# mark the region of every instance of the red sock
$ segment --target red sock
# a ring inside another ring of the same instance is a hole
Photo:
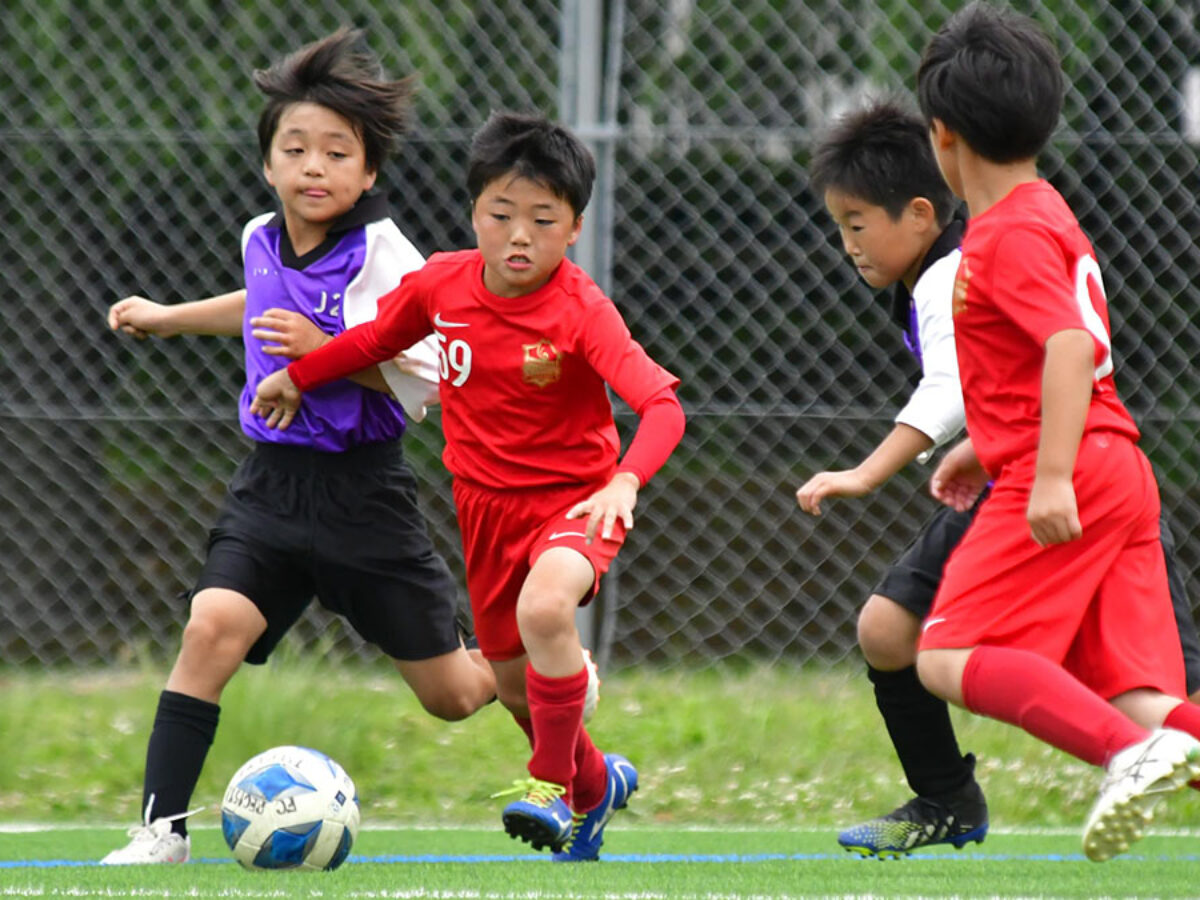
[[[1200,707],[1186,700],[1172,709],[1164,719],[1163,726],[1185,732],[1200,740]],[[1189,786],[1196,790],[1200,790],[1200,781],[1190,781]]]
[[[564,678],[548,678],[540,674],[530,664],[526,669],[526,690],[534,735],[533,750],[527,768],[533,777],[565,786],[568,791],[564,798],[570,806],[572,785],[576,772],[575,750],[582,727],[582,717],[588,678],[586,667],[581,668],[578,673]]]
[[[572,786],[573,802],[572,811],[586,813],[594,809],[602,802],[607,789],[608,773],[603,754],[596,748],[585,728],[581,726],[576,744],[574,757],[576,773]]]
[[[1116,752],[1147,737],[1148,732],[1122,714],[1060,666],[1031,651],[997,646],[980,646],[973,650],[964,669],[962,684],[964,704],[970,710],[1020,727],[1040,740],[1096,766],[1104,766]]]
[[[1180,730],[1200,740],[1200,707],[1186,700],[1173,708],[1164,719],[1163,727]]]

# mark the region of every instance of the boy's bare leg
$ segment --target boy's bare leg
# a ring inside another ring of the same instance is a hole
[[[492,669],[477,648],[469,650],[461,647],[446,654],[420,661],[393,660],[393,664],[413,691],[425,710],[434,716],[449,721],[465,719],[497,696],[496,679]]]
[[[1149,732],[1111,705],[1059,665],[1032,651],[998,646],[981,646],[973,648],[924,650],[919,655],[918,666],[923,683],[932,691],[977,713],[1014,724],[1043,741],[1108,771],[1084,828],[1083,843],[1086,856],[1099,862],[1125,850],[1142,836],[1161,797],[1182,788],[1200,776],[1200,741],[1178,727],[1200,729],[1200,710],[1176,700],[1167,714],[1167,727]],[[1149,697],[1131,698],[1135,704],[1149,705]]]
[[[555,547],[539,555],[524,583],[517,605],[517,623],[530,663],[539,674],[549,678],[567,677],[580,671],[583,655],[582,646],[575,622],[575,614],[581,600],[592,590],[595,574],[590,561],[575,550]]]
[[[546,845],[557,853],[571,836],[573,803],[581,803],[589,810],[603,798],[607,779],[605,757],[595,748],[582,723],[589,676],[574,618],[579,601],[591,591],[595,576],[590,560],[571,548],[552,548],[539,556],[525,581],[517,605],[517,623],[529,660],[524,673],[528,721],[517,720],[532,736],[533,750],[528,766],[531,779],[522,786],[526,795],[506,807],[503,818],[507,832],[530,842],[537,850]],[[518,705],[512,696],[516,678],[514,661],[502,664],[497,671],[505,704],[518,716]]]
[[[235,591],[217,588],[210,588],[198,592],[193,599],[190,616],[184,630],[180,652],[166,683],[165,689],[212,703],[218,703],[224,688],[240,666],[249,650],[268,626],[261,613],[249,598]]]
[[[536,739],[529,765],[530,774],[535,778],[564,786],[567,790],[564,800],[570,806],[572,801],[571,790],[576,774],[575,746],[582,736],[590,744],[582,725],[582,712],[587,676],[575,615],[580,599],[591,591],[595,577],[591,562],[579,552],[566,548],[553,548],[539,555],[526,579],[517,603],[517,623],[527,653],[526,688],[531,720]],[[597,761],[593,768],[603,768],[602,757],[596,752]]]
[[[232,590],[209,588],[196,593],[177,658],[159,700],[147,747],[142,800],[143,825],[132,832],[129,844],[105,856],[101,864],[114,865],[185,862],[190,850],[186,824],[187,810],[217,728],[221,693],[267,625],[265,620],[250,599]]]
[[[858,641],[868,665],[868,676],[873,685],[876,703],[910,786],[916,796],[893,811],[843,830],[838,836],[839,845],[866,856],[899,857],[921,847],[945,842],[960,848],[971,841],[982,841],[988,830],[987,808],[983,793],[974,778],[974,757],[961,755],[945,701],[929,693],[918,681],[915,668],[916,648],[920,633],[920,620],[913,612],[886,596],[875,594],[869,598],[858,618]]]

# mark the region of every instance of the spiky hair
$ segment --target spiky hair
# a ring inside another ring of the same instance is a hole
[[[325,38],[304,46],[267,69],[254,71],[254,84],[267,98],[267,104],[258,121],[258,139],[264,160],[268,158],[271,144],[283,112],[295,103],[310,102],[325,107],[341,115],[353,125],[363,142],[367,167],[374,172],[378,170],[407,126],[412,92],[412,79],[390,80],[385,76],[377,57],[367,49],[361,30],[344,27]]]

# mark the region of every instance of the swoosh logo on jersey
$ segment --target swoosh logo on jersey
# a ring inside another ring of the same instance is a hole
[[[575,531],[569,531],[567,532],[554,532],[548,536],[547,540],[553,540],[564,537],[573,536],[582,537],[586,539],[586,533]]]
[[[946,621],[946,617],[936,617],[938,618],[927,619],[922,626],[922,632],[926,631],[935,625]]]
[[[462,323],[443,320],[439,312],[435,314],[434,321],[435,326],[446,328],[455,328],[468,327],[470,323]]]

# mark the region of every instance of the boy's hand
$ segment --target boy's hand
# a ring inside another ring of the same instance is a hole
[[[930,487],[932,495],[942,503],[960,512],[968,511],[976,501],[988,483],[989,476],[980,463],[968,438],[951,449],[941,460],[931,479]]]
[[[404,352],[402,352],[391,360],[394,365],[401,373],[415,377],[423,377],[426,369],[426,364],[419,359]]]
[[[311,320],[296,311],[272,308],[267,310],[260,316],[251,318],[252,336],[268,343],[263,346],[263,352],[269,355],[281,356],[291,359],[298,359],[318,348],[332,339]]]
[[[255,398],[251,401],[250,412],[266,419],[266,427],[284,429],[289,426],[300,406],[302,394],[296,387],[285,368],[277,371],[268,376],[258,385]]]
[[[618,472],[606,486],[568,510],[566,518],[573,519],[588,515],[585,531],[587,544],[593,543],[598,528],[602,539],[611,540],[614,523],[619,516],[627,532],[633,527],[632,511],[636,504],[640,482],[636,475],[629,472]]]
[[[874,487],[855,470],[850,470],[821,472],[808,480],[796,493],[797,502],[804,511],[816,516],[821,516],[821,502],[825,497],[838,496],[858,497],[870,493]]]
[[[1063,543],[1078,539],[1083,536],[1072,479],[1067,477],[1036,476],[1031,490],[1027,511],[1027,519],[1030,524],[1032,539],[1040,546]]]
[[[118,301],[109,308],[107,319],[110,328],[132,336],[142,341],[153,334],[162,337],[170,337],[177,333],[168,327],[167,307],[140,296],[133,295]]]

